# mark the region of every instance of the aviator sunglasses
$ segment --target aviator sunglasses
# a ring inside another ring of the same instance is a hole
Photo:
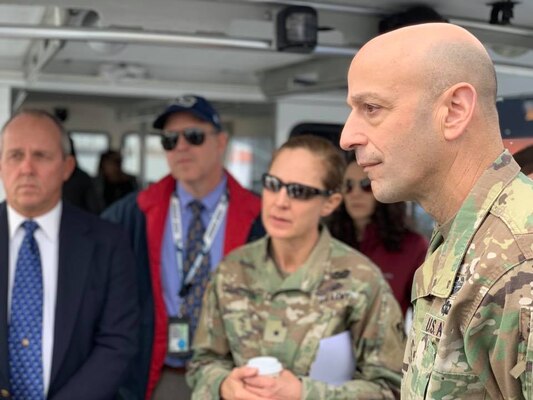
[[[268,190],[276,193],[280,191],[285,186],[289,198],[301,200],[306,200],[318,195],[323,196],[329,196],[335,192],[332,190],[323,190],[305,185],[297,183],[285,183],[278,178],[265,172],[262,177],[262,184],[264,188]]]
[[[206,136],[206,132],[201,129],[197,128],[188,128],[181,131],[164,131],[161,135],[161,143],[164,150],[168,151],[173,150],[176,146],[180,137],[183,136],[187,142],[191,145],[195,146],[199,146],[203,144]]]
[[[366,193],[372,193],[371,182],[369,178],[365,178],[360,180],[346,179],[343,186],[343,190],[344,194],[348,194],[351,193],[354,188],[358,185],[361,190]]]

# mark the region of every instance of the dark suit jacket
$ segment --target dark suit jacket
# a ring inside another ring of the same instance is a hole
[[[126,374],[130,360],[136,351],[139,312],[133,256],[126,236],[120,228],[64,203],[60,226],[58,276],[54,339],[50,385],[48,395],[48,400],[98,400],[113,399]],[[7,315],[8,250],[9,244],[6,203],[1,203],[0,208],[0,390],[10,391],[8,371]]]
[[[64,182],[62,189],[62,199],[73,205],[94,214],[98,214],[104,209],[104,204],[100,202],[96,188],[91,177],[83,170],[77,166],[67,181]]]

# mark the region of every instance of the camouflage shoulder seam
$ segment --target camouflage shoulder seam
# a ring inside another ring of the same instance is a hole
[[[490,213],[496,216],[506,224],[513,235],[533,233],[533,202],[530,201],[533,196],[533,183],[520,179],[520,174],[511,181],[511,182],[502,192],[491,208]]]
[[[262,238],[257,240],[239,247],[233,250],[224,257],[222,261],[235,261],[239,260],[243,258],[247,258],[251,255],[257,254],[260,250],[260,249],[264,247],[266,238]]]

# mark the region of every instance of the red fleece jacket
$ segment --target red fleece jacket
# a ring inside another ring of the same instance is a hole
[[[149,376],[145,399],[150,399],[160,377],[166,354],[167,338],[167,314],[163,296],[163,292],[161,280],[161,249],[165,223],[167,216],[171,196],[175,189],[176,180],[169,175],[140,193],[137,201],[140,209],[145,215],[149,258],[154,304],[155,321],[153,342]],[[246,243],[251,226],[260,213],[261,204],[259,197],[242,187],[230,174],[226,172],[229,198],[224,248],[224,256],[236,248]]]

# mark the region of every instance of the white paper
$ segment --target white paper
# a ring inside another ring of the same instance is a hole
[[[320,340],[318,351],[315,359],[310,369],[310,378],[333,385],[340,385],[352,379],[355,367],[355,363],[352,348],[352,343],[350,331],[346,331],[339,334],[329,337]]]

